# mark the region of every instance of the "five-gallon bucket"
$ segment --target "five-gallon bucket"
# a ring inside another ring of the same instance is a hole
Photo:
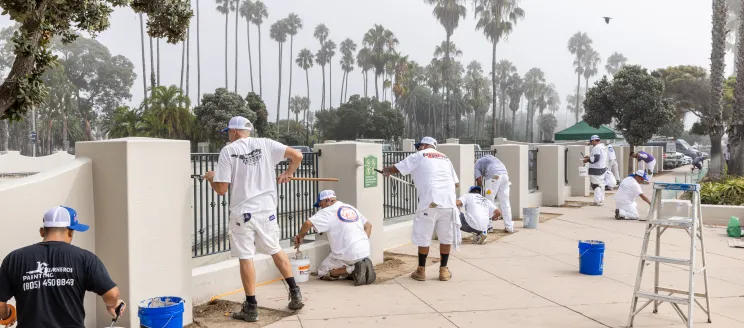
[[[298,253],[294,258],[290,258],[290,262],[292,267],[292,271],[296,282],[306,282],[309,280],[310,272],[310,258],[302,255],[302,253]]]
[[[579,241],[580,265],[580,273],[587,275],[603,275],[603,261],[605,246],[604,241],[586,240],[584,241]]]
[[[179,328],[183,327],[184,300],[178,297],[157,297],[141,301],[138,305],[139,308],[138,313],[141,328]]]
[[[539,207],[534,207],[530,208],[523,208],[523,228],[530,229],[536,229],[539,223],[540,209]]]

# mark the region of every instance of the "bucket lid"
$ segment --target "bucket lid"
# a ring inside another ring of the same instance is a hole
[[[579,243],[590,244],[595,245],[604,244],[604,242],[596,240],[583,240]]]

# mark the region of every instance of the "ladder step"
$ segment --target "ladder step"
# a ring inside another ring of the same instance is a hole
[[[643,260],[656,262],[672,264],[679,265],[690,265],[691,261],[686,259],[682,259],[672,258],[660,256],[644,255]]]
[[[682,305],[688,305],[690,301],[686,298],[677,297],[660,295],[652,293],[639,291],[635,293],[636,297],[657,301],[677,304]]]
[[[692,219],[683,217],[671,217],[667,219],[661,219],[649,220],[648,223],[651,224],[656,225],[673,228],[690,228],[692,225]]]

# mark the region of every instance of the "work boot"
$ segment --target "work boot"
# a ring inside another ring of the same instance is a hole
[[[419,266],[415,272],[411,274],[411,278],[418,281],[425,281],[426,279],[425,267]]]
[[[488,239],[488,235],[486,234],[481,234],[480,236],[477,244],[481,245],[485,244]]]
[[[366,276],[366,284],[369,285],[373,284],[376,280],[376,273],[373,264],[369,258],[365,258],[364,261],[367,267]]]
[[[291,310],[299,310],[303,308],[304,307],[303,298],[299,287],[295,287],[297,288],[290,289],[289,295],[289,299],[290,301],[287,307]]]
[[[451,279],[452,275],[448,268],[449,267],[440,267],[439,278],[440,281],[448,281]]]
[[[355,286],[358,286],[366,284],[367,274],[367,267],[364,261],[363,260],[354,264],[354,272],[353,270],[352,275],[354,282]]]
[[[473,244],[478,244],[481,238],[481,234],[473,233],[471,239]]]
[[[243,302],[243,304],[240,312],[233,313],[232,318],[238,320],[242,320],[248,322],[258,322],[258,313],[257,304],[251,304],[247,302]]]
[[[619,209],[616,209],[615,212],[615,218],[616,220],[620,220],[621,219]]]

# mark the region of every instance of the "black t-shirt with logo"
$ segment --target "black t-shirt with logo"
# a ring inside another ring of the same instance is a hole
[[[0,302],[5,302],[14,297],[16,301],[18,328],[54,327],[59,328],[84,328],[85,311],[83,303],[85,291],[90,291],[102,296],[115,286],[103,264],[95,254],[75,246],[62,242],[42,242],[13,251],[5,257],[0,268]]]

